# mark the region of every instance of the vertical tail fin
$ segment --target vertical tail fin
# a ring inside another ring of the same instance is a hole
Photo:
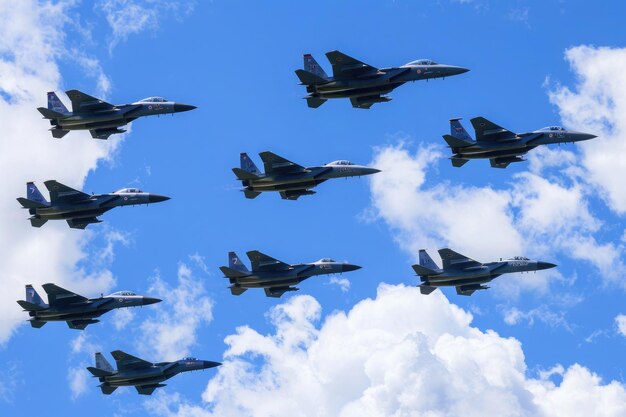
[[[235,252],[230,252],[228,253],[229,261],[229,268],[242,272],[249,272],[249,271],[245,265],[238,256]]]
[[[467,132],[460,122],[460,117],[455,119],[450,119],[450,125],[451,135],[455,138],[460,139],[467,142],[472,142],[474,141],[470,135]]]
[[[99,352],[95,353],[95,364],[97,369],[103,370],[107,372],[114,372],[113,368],[103,355]]]
[[[311,54],[305,54],[303,58],[304,58],[304,70],[314,74],[325,79],[329,79],[326,73],[313,57]]]
[[[254,163],[247,154],[248,153],[241,153],[240,156],[240,163],[241,169],[245,171],[253,174],[258,176],[262,174],[255,164]]]
[[[48,201],[46,200],[33,182],[28,182],[27,185],[27,199],[44,205],[49,205]]]
[[[440,269],[424,249],[419,250],[419,265],[426,268],[436,271]]]
[[[54,92],[49,92],[47,93],[48,103],[48,109],[59,113],[69,113],[68,109],[65,106]]]
[[[47,304],[43,302],[42,298],[40,296],[33,287],[32,285],[28,284],[25,287],[26,296],[26,300],[27,302],[35,304],[39,306],[45,307],[48,305]]]

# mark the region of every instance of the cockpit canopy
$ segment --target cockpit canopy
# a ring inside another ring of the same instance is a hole
[[[124,188],[114,192],[115,194],[134,193],[142,193],[144,192],[137,188]]]
[[[167,102],[168,100],[162,97],[155,96],[153,97],[144,98],[138,102],[156,102],[158,103],[163,102]]]
[[[119,291],[114,293],[110,294],[113,296],[136,296],[136,293],[129,291]]]
[[[529,260],[529,258],[521,256],[515,256],[511,258],[508,259],[511,260],[527,260],[525,261]]]
[[[318,262],[323,263],[335,263],[336,261],[334,259],[330,258],[323,258],[318,261]]]
[[[549,127],[545,127],[539,130],[543,131],[564,131],[566,130],[562,127],[558,126],[547,126]]]
[[[429,59],[418,59],[405,64],[407,66],[427,65],[436,65],[438,64],[434,61]]]
[[[349,161],[345,160],[336,160],[338,161],[334,161],[327,164],[325,165],[355,165],[355,164]]]
[[[186,357],[181,360],[186,361],[195,361],[198,359],[194,357]]]

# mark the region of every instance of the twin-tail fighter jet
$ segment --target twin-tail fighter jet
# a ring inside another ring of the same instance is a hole
[[[255,250],[246,253],[250,260],[252,271],[249,271],[237,255],[233,252],[229,252],[229,267],[223,266],[219,268],[230,281],[230,290],[233,295],[240,295],[250,288],[264,288],[267,297],[279,298],[287,291],[296,291],[300,288],[292,287],[311,276],[349,272],[362,268],[348,263],[341,263],[329,258],[323,258],[316,262],[290,265]]]
[[[413,61],[399,67],[381,68],[374,67],[335,50],[325,54],[332,65],[333,74],[330,78],[310,54],[304,54],[304,70],[300,69],[295,71],[301,82],[306,88],[308,94],[306,98],[308,106],[316,109],[329,99],[336,98],[349,98],[354,108],[369,109],[374,103],[387,102],[392,99],[384,95],[407,82],[435,78],[443,78],[464,73],[470,70],[462,67],[440,64],[428,59],[421,59]]]
[[[378,169],[357,165],[345,160],[339,160],[320,166],[304,167],[288,160],[271,152],[266,151],[259,154],[264,164],[265,173],[261,172],[246,153],[240,153],[240,168],[233,168],[233,171],[244,187],[243,191],[246,198],[253,199],[263,192],[270,191],[279,192],[283,199],[296,200],[301,196],[316,194],[310,189],[330,179],[337,178],[369,175],[380,172]]]
[[[84,330],[89,324],[99,323],[98,317],[112,310],[119,308],[142,306],[158,303],[161,299],[138,295],[129,291],[121,291],[97,298],[87,298],[67,290],[51,283],[47,283],[42,286],[48,297],[48,304],[44,302],[32,285],[26,285],[26,300],[16,301],[30,316],[29,322],[33,328],[40,328],[50,321],[65,321],[71,329]]]
[[[485,290],[490,287],[482,285],[489,282],[503,274],[522,272],[535,271],[553,268],[557,265],[547,262],[533,260],[523,257],[517,257],[483,264],[447,248],[438,251],[442,260],[443,268],[439,268],[425,250],[419,250],[419,264],[413,266],[414,271],[420,276],[422,283],[419,287],[422,294],[429,294],[439,287],[448,286],[455,286],[457,294],[469,296],[478,290]]]
[[[201,370],[221,366],[220,362],[207,361],[189,357],[172,362],[164,362],[152,363],[126,353],[120,350],[110,352],[116,362],[117,370],[113,368],[101,353],[95,353],[95,367],[86,368],[95,377],[99,378],[102,393],[108,395],[113,393],[120,386],[134,386],[140,395],[151,395],[156,388],[166,386],[162,382],[182,372]]]
[[[72,112],[69,111],[54,92],[48,92],[48,108],[41,107],[37,109],[53,126],[50,130],[54,138],[62,138],[71,130],[89,130],[94,139],[108,139],[109,135],[126,132],[118,128],[131,122],[140,117],[156,115],[179,113],[195,109],[195,106],[169,101],[161,97],[149,97],[130,104],[114,105],[76,90],[67,90],[66,95],[70,98],[72,105]]]
[[[595,138],[595,135],[573,131],[569,131],[559,126],[546,127],[535,131],[523,133],[514,133],[482,117],[477,117],[470,120],[475,130],[476,140],[472,139],[460,122],[460,118],[450,119],[451,134],[443,136],[454,154],[450,157],[453,167],[461,167],[471,159],[489,159],[492,167],[497,168],[506,168],[510,163],[526,161],[521,156],[540,145],[555,144],[583,141]]]
[[[27,198],[17,198],[18,202],[31,213],[30,219],[32,227],[41,227],[49,220],[66,220],[70,228],[83,229],[90,224],[102,222],[96,217],[114,208],[120,206],[148,204],[169,200],[169,197],[144,192],[136,188],[125,188],[113,193],[90,195],[71,188],[54,180],[44,182],[50,194],[50,203],[45,199],[33,182],[27,182]]]

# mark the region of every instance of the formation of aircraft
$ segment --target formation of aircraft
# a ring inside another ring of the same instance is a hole
[[[470,120],[475,131],[475,140],[470,136],[461,124],[459,118],[451,119],[450,124],[451,134],[442,136],[452,150],[453,155],[450,159],[454,167],[460,167],[472,159],[489,159],[491,166],[497,168],[506,168],[510,163],[526,161],[521,156],[538,146],[550,144],[571,143],[592,139],[597,136],[591,134],[567,130],[559,126],[552,126],[529,132],[519,133],[512,132],[482,117],[476,117]]]
[[[102,222],[97,217],[114,208],[120,206],[150,204],[170,200],[165,196],[144,192],[136,188],[125,188],[111,193],[90,195],[69,187],[54,180],[43,182],[50,193],[50,202],[46,200],[33,182],[27,182],[27,198],[16,198],[22,207],[29,210],[31,215],[29,219],[33,227],[41,227],[49,220],[66,220],[70,228],[83,229],[90,224]]]
[[[301,196],[316,194],[310,189],[330,179],[370,175],[381,171],[377,169],[354,164],[346,160],[339,160],[320,166],[304,167],[288,160],[271,152],[267,151],[259,154],[264,164],[265,173],[261,172],[246,153],[240,153],[240,168],[233,168],[233,171],[244,187],[243,191],[246,198],[253,199],[263,192],[272,191],[279,192],[283,199],[296,200]]]
[[[38,107],[38,111],[54,126],[50,130],[54,138],[61,138],[72,130],[89,130],[93,138],[100,139],[107,139],[111,135],[125,132],[121,127],[141,117],[156,115],[179,113],[195,109],[195,106],[170,101],[160,97],[149,97],[130,104],[113,105],[102,100],[84,93],[78,90],[67,90],[66,94],[72,102],[72,111],[70,112],[59,98],[55,92],[48,92],[48,107]]]
[[[263,288],[267,297],[279,298],[286,292],[297,291],[296,285],[302,281],[313,276],[340,273],[354,271],[362,267],[347,263],[341,263],[329,258],[323,258],[315,262],[298,264],[288,264],[255,250],[246,253],[252,265],[250,271],[234,252],[228,252],[229,266],[223,266],[219,268],[229,280],[231,293],[238,296],[251,288]]]
[[[87,367],[88,371],[101,382],[99,386],[103,394],[111,395],[118,387],[127,386],[134,386],[140,395],[151,395],[155,389],[167,385],[160,383],[180,373],[207,369],[220,366],[221,363],[188,357],[172,362],[164,362],[152,363],[126,353],[120,350],[116,350],[111,353],[116,362],[117,369],[113,368],[103,355],[99,352],[95,354],[95,367]]]
[[[440,64],[428,59],[418,59],[398,67],[376,68],[336,50],[325,53],[332,67],[332,77],[328,76],[311,54],[304,54],[304,69],[299,69],[295,71],[302,85],[306,86],[306,90],[308,94],[305,98],[309,107],[314,108],[319,107],[329,99],[340,98],[349,98],[354,108],[369,109],[374,103],[387,102],[392,99],[385,95],[409,81],[414,81],[448,77],[468,72],[466,68],[450,65]]]
[[[88,325],[100,322],[97,318],[110,311],[120,308],[144,306],[161,302],[158,298],[138,295],[130,291],[119,291],[106,296],[95,298],[87,298],[60,287],[52,283],[45,283],[43,288],[47,295],[48,303],[46,304],[30,283],[26,287],[26,300],[16,301],[30,316],[29,322],[33,328],[40,328],[49,322],[58,321],[65,321],[71,329],[84,330]]]
[[[439,268],[425,250],[419,250],[419,264],[413,265],[413,269],[423,282],[419,286],[421,294],[429,294],[439,287],[454,286],[459,295],[472,295],[475,291],[489,289],[484,284],[489,282],[503,274],[543,270],[556,267],[554,263],[532,260],[525,257],[516,257],[488,263],[481,263],[447,248],[438,251],[442,261],[442,268]]]

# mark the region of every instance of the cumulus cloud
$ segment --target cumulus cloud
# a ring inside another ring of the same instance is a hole
[[[81,188],[88,173],[96,168],[98,161],[108,158],[119,142],[119,137],[105,141],[93,141],[86,132],[75,132],[61,140],[51,139],[48,122],[42,119],[36,108],[46,104],[46,92],[59,89],[61,78],[57,62],[68,48],[64,31],[73,2],[43,2],[20,0],[0,2],[0,78],[0,123],[3,127],[2,141],[0,141],[0,169],[5,186],[4,195],[17,197],[25,195],[25,182],[35,180],[41,185],[44,180],[55,179],[77,188]],[[40,229],[32,228],[27,220],[28,215],[12,197],[0,200],[0,262],[3,279],[3,290],[0,296],[0,344],[6,343],[18,324],[24,322],[25,317],[14,301],[23,298],[24,284],[52,282],[89,293],[107,291],[115,283],[112,275],[107,269],[90,267],[85,248],[93,236],[93,231],[70,230],[64,222],[50,222]]]
[[[86,392],[89,387],[90,374],[86,370],[86,366],[93,366],[93,364],[88,362],[88,358],[92,360],[94,353],[102,351],[102,347],[91,339],[86,332],[82,332],[70,342],[70,353],[72,358],[80,357],[81,359],[78,364],[68,367],[67,378],[68,384],[72,400],[75,400]]]
[[[626,315],[620,314],[619,315],[615,317],[615,321],[617,328],[618,332],[622,335],[626,337]]]
[[[340,288],[343,293],[348,292],[350,288],[350,282],[347,278],[341,277],[332,276],[329,280],[328,283],[332,285],[336,285]]]
[[[512,184],[501,189],[490,186],[473,186],[445,181],[429,182],[428,177],[433,176],[437,163],[444,158],[437,146],[418,147],[416,154],[411,154],[404,143],[376,149],[373,165],[383,171],[371,179],[372,204],[369,212],[374,219],[381,219],[388,224],[400,246],[416,258],[419,249],[426,248],[434,252],[438,248],[448,246],[479,261],[486,261],[519,254],[551,260],[558,255],[589,262],[599,270],[605,280],[619,283],[618,277],[624,272],[623,243],[601,242],[595,237],[604,225],[589,209],[589,191],[580,180],[577,168],[562,161],[558,173],[546,169],[546,165],[556,165],[549,149],[530,157],[538,159],[530,166],[535,170],[514,175]],[[510,296],[521,288],[546,291],[548,279],[559,279],[558,271],[551,270],[541,273],[512,277],[496,284]]]
[[[529,375],[520,342],[513,338],[505,338],[490,330],[482,331],[472,326],[472,315],[449,302],[440,292],[424,298],[416,288],[381,284],[375,299],[364,299],[347,312],[332,312],[320,325],[321,307],[311,296],[297,296],[273,308],[269,316],[276,331],[263,335],[245,325],[226,338],[225,360],[203,394],[204,404],[195,404],[175,393],[149,400],[145,406],[154,414],[166,416],[334,416],[481,416],[490,415],[523,417],[623,416],[626,411],[626,387],[615,381],[606,383],[586,368],[576,364],[567,367],[557,366],[534,377]],[[551,381],[550,376],[556,372],[563,376],[560,385]]]

